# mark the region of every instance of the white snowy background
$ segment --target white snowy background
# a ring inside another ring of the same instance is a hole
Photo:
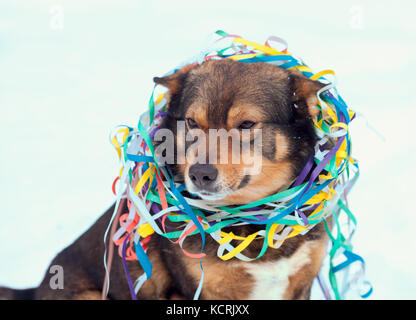
[[[139,116],[146,108],[153,84],[152,77],[162,75],[184,60],[200,51],[208,34],[219,29],[238,34],[249,40],[263,42],[271,34],[288,40],[290,51],[303,58],[313,70],[334,69],[337,75],[339,91],[350,106],[365,116],[352,121],[353,154],[360,161],[361,177],[350,195],[349,203],[359,222],[354,242],[356,251],[366,259],[367,277],[375,287],[371,299],[416,299],[415,214],[412,202],[414,192],[416,143],[414,137],[416,109],[415,89],[416,55],[415,1],[299,1],[215,1],[39,0],[1,0],[0,5],[0,135],[1,139],[0,194],[0,284],[20,288],[38,285],[52,258],[88,228],[113,202],[111,183],[116,175],[117,157],[108,140],[108,132],[117,124],[135,125]],[[313,298],[321,298],[315,289]]]

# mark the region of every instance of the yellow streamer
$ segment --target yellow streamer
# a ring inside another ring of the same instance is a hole
[[[150,235],[154,233],[155,232],[152,227],[151,227],[149,223],[144,223],[146,224],[139,225],[138,228],[137,232],[139,233],[142,238],[145,238]]]
[[[250,46],[254,49],[258,50],[270,55],[289,55],[289,53],[286,53],[280,52],[273,48],[258,44],[241,38],[235,38],[233,42],[244,44]]]
[[[230,259],[234,257],[234,256],[242,251],[254,240],[258,233],[259,232],[256,232],[246,237],[244,241],[243,241],[236,247],[233,250],[222,256],[220,258],[225,261]]]
[[[149,167],[142,176],[135,188],[135,193],[138,194],[141,189],[146,182],[146,181],[150,179],[150,184],[153,180],[153,175],[155,171],[155,167],[152,165],[149,166]]]
[[[317,73],[310,77],[311,80],[316,80],[323,76],[323,75],[330,74],[335,75],[335,72],[332,70],[325,70],[321,71]]]

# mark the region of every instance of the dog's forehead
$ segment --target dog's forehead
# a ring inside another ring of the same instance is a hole
[[[285,112],[284,108],[287,104],[290,84],[290,79],[289,75],[285,70],[272,65],[261,63],[244,63],[225,59],[226,60],[212,60],[204,63],[190,72],[183,90],[182,102],[185,113],[198,113],[199,118],[205,118],[206,122],[211,126],[218,126],[226,124],[230,109],[235,108],[251,106],[270,117],[279,110],[279,113]],[[234,112],[231,114],[239,114],[239,112]]]

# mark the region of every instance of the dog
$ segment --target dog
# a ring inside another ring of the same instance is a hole
[[[154,78],[154,82],[167,88],[167,113],[160,127],[169,129],[177,136],[177,121],[185,121],[187,132],[196,128],[208,133],[208,129],[247,130],[262,129],[261,170],[255,175],[245,175],[245,164],[220,163],[216,164],[187,163],[171,165],[176,180],[184,182],[189,193],[206,200],[234,205],[249,203],[271,195],[290,187],[314,152],[314,147],[317,140],[313,120],[318,116],[317,93],[324,85],[317,81],[311,80],[294,70],[288,70],[266,63],[247,63],[224,59],[207,61],[197,65],[188,65],[169,76]],[[313,280],[319,273],[326,251],[328,240],[322,221],[304,235],[298,235],[288,239],[277,249],[268,249],[261,258],[250,262],[233,259],[224,261],[217,257],[218,243],[207,236],[204,251],[206,255],[202,260],[205,279],[199,299],[309,299]],[[50,285],[51,274],[47,272],[39,287],[22,290],[0,288],[0,297],[4,299],[100,299],[105,275],[103,262],[104,250],[103,237],[114,210],[114,204],[96,222],[90,229],[54,258],[51,265],[61,265],[64,271],[64,289],[52,289]],[[147,254],[153,266],[152,277],[144,283],[138,294],[138,299],[192,299],[197,288],[201,274],[200,261],[185,256],[179,247],[163,237],[153,234],[149,242]],[[108,299],[131,299],[121,259],[114,254],[111,271]],[[245,237],[261,229],[256,225],[242,225],[223,229]],[[260,240],[254,240],[242,253],[249,257],[256,257],[261,248]],[[200,252],[201,242],[191,237],[184,242],[183,248],[190,252]],[[129,270],[134,279],[144,273],[137,261],[127,261]],[[175,145],[182,143],[176,138]],[[239,244],[233,240],[232,245]]]

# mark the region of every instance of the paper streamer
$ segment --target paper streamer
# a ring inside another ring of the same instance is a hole
[[[145,281],[151,277],[151,263],[147,256],[145,242],[153,236],[164,236],[180,247],[186,256],[200,260],[201,276],[194,298],[198,298],[203,288],[203,266],[205,235],[209,234],[218,244],[217,256],[225,261],[235,258],[248,262],[259,258],[270,248],[274,249],[280,247],[286,239],[306,233],[319,223],[323,222],[331,240],[329,281],[335,298],[342,299],[348,288],[339,288],[339,275],[355,264],[361,265],[362,275],[357,281],[367,288],[359,293],[364,299],[372,293],[371,285],[363,280],[365,264],[363,258],[353,252],[350,237],[355,230],[356,220],[346,204],[346,195],[359,175],[358,163],[351,155],[350,121],[356,116],[353,110],[349,109],[336,90],[334,82],[327,79],[329,75],[333,80],[335,74],[331,69],[315,73],[299,59],[287,51],[288,46],[285,40],[274,36],[269,37],[264,44],[258,44],[220,30],[216,32],[217,40],[193,58],[165,74],[173,74],[182,66],[188,64],[199,64],[212,59],[230,59],[246,63],[265,62],[287,69],[295,69],[309,78],[327,84],[318,93],[319,103],[316,107],[320,112],[314,124],[319,140],[315,147],[315,154],[310,159],[295,182],[289,189],[254,202],[236,207],[218,206],[198,198],[190,198],[183,195],[186,186],[174,182],[172,175],[167,167],[159,167],[151,140],[166,113],[167,100],[162,93],[155,98],[156,86],[151,95],[148,111],[141,115],[137,127],[117,126],[109,137],[120,159],[120,173],[111,187],[117,198],[115,212],[122,197],[127,199],[129,212],[120,217],[120,226],[112,240],[120,247],[119,252],[123,259],[133,300]],[[232,232],[223,232],[222,229],[246,224],[265,226],[262,230],[244,237]],[[125,260],[138,260],[144,272],[133,285],[128,272]],[[182,247],[185,240],[191,237],[194,242],[198,234],[201,241],[201,252],[188,252]],[[257,257],[247,257],[242,252],[254,241],[262,241],[263,245]],[[354,227],[345,235],[339,222],[342,216],[353,223]],[[333,216],[335,223],[335,237],[326,223],[328,216]],[[321,275],[319,280],[326,298],[330,297]],[[172,229],[167,228],[166,221],[178,222],[179,227]],[[345,258],[342,263],[334,265],[334,260],[342,254]],[[234,240],[240,243],[234,247],[230,242]]]

